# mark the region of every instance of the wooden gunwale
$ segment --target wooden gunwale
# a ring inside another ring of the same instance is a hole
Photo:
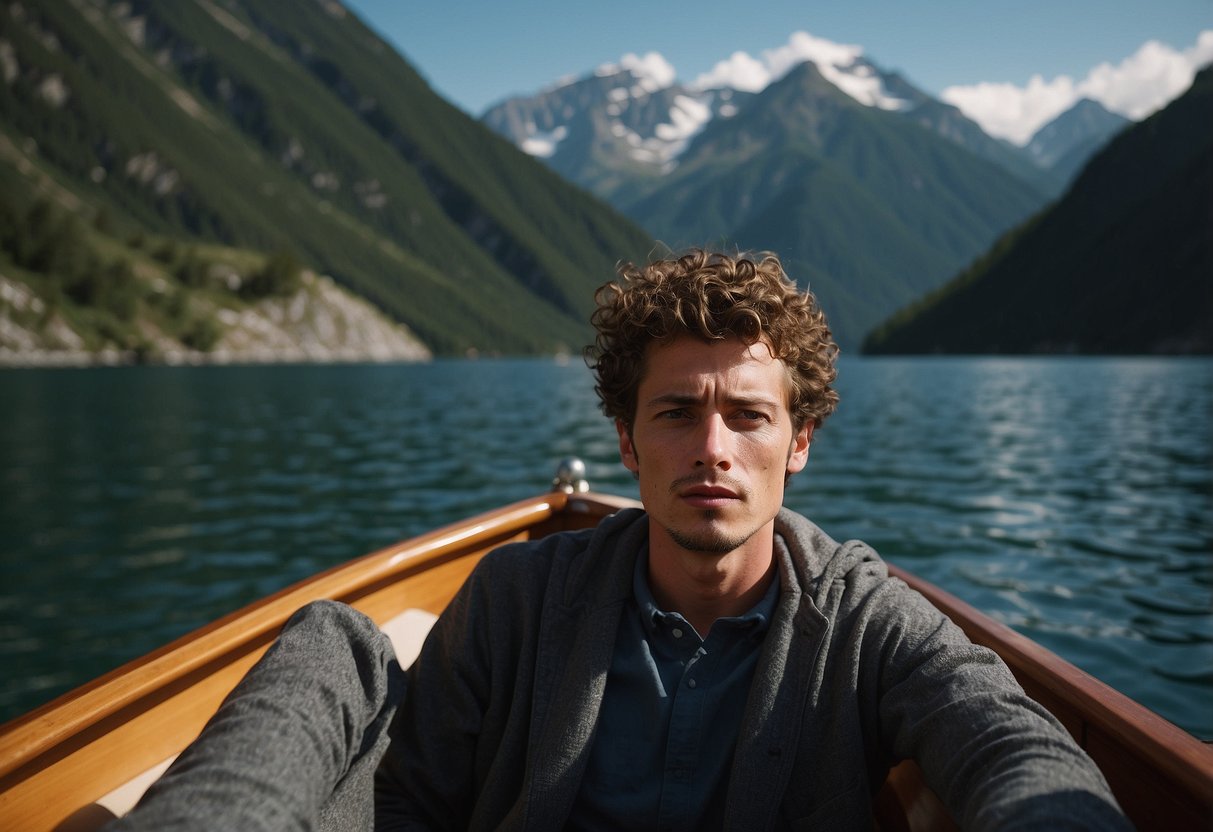
[[[950,593],[890,563],[889,572],[917,590],[961,628],[972,642],[991,648],[1000,655],[1029,695],[1049,708],[1100,767],[1126,813],[1142,829],[1213,828],[1213,747],[1004,624],[996,621]]]
[[[197,733],[227,693],[268,647],[292,613],[310,601],[326,598],[348,602],[380,624],[409,607],[440,613],[480,556],[503,543],[566,528],[582,528],[632,501],[600,495],[554,493],[528,499],[443,527],[326,570],[226,616],[117,669],[25,715],[0,726],[0,818],[8,828],[54,829],[78,807],[86,806],[139,773],[181,750]]]

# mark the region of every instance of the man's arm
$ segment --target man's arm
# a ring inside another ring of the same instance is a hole
[[[871,680],[878,690],[880,733],[894,757],[916,759],[927,779],[964,829],[1130,829],[1099,770],[1051,714],[1025,694],[1001,659],[989,649],[973,645],[955,625],[915,592],[896,580],[887,580],[867,600],[874,610],[864,638],[875,637],[880,643],[879,677]]]

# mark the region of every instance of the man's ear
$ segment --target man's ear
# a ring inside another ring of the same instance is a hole
[[[789,476],[801,472],[807,463],[812,436],[815,426],[812,421],[807,421],[794,436],[786,470]]]
[[[617,419],[615,424],[619,439],[619,445],[621,460],[624,466],[634,474],[638,474],[638,460],[632,440],[630,427],[621,419]]]

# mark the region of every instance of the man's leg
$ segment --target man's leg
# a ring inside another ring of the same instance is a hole
[[[187,748],[128,816],[115,822],[106,830],[213,829],[269,830],[304,829],[370,830],[373,826],[373,774],[388,742],[387,729],[404,689],[404,674],[397,664],[389,639],[366,617],[346,605],[323,601],[307,605],[292,617],[280,637],[226,699],[197,740]]]

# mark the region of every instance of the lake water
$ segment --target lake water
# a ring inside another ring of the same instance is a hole
[[[0,370],[0,720],[8,719],[237,607],[328,566],[466,515],[545,490],[560,457],[581,455],[595,489],[636,497],[635,484],[619,463],[613,429],[597,410],[588,371],[575,359],[567,365],[541,360],[441,361],[423,365]],[[838,538],[864,538],[890,559],[958,595],[1203,738],[1213,737],[1213,361],[1202,359],[855,359],[841,362],[839,411],[816,435],[808,469],[794,479],[786,500]]]

